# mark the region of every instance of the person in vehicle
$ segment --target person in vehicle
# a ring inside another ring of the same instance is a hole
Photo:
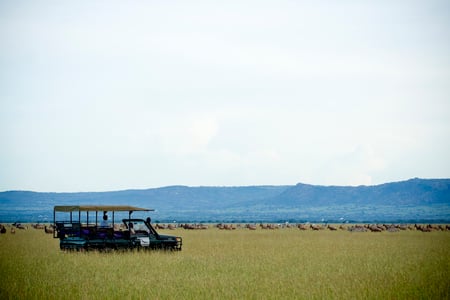
[[[103,218],[103,219],[100,224],[100,227],[109,227],[108,217],[106,213],[104,213]]]
[[[132,221],[131,223],[130,221],[129,226],[130,235],[135,235],[135,232],[134,227]]]

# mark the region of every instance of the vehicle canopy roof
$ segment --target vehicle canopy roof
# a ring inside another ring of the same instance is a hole
[[[122,205],[73,205],[71,206],[54,206],[54,211],[61,212],[87,211],[141,211],[154,211],[154,209],[141,208],[132,206]]]

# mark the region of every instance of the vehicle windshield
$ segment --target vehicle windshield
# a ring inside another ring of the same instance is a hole
[[[128,229],[132,232],[134,231],[134,234],[155,234],[153,228],[149,227],[145,221],[141,219],[124,219],[123,221]]]

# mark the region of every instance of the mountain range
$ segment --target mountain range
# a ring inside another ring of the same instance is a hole
[[[171,186],[158,188],[100,192],[58,193],[23,191],[10,191],[0,192],[0,222],[51,222],[53,217],[53,206],[58,205],[104,204],[115,205],[130,205],[156,209],[150,214],[155,222],[333,222],[431,222],[450,223],[450,179],[415,179],[370,186],[324,186],[299,183],[295,185],[218,187],[204,186],[195,187],[183,186]]]

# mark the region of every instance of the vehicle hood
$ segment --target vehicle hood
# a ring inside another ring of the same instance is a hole
[[[159,234],[159,239],[162,240],[171,240],[176,241],[176,236],[168,235],[163,235]]]

